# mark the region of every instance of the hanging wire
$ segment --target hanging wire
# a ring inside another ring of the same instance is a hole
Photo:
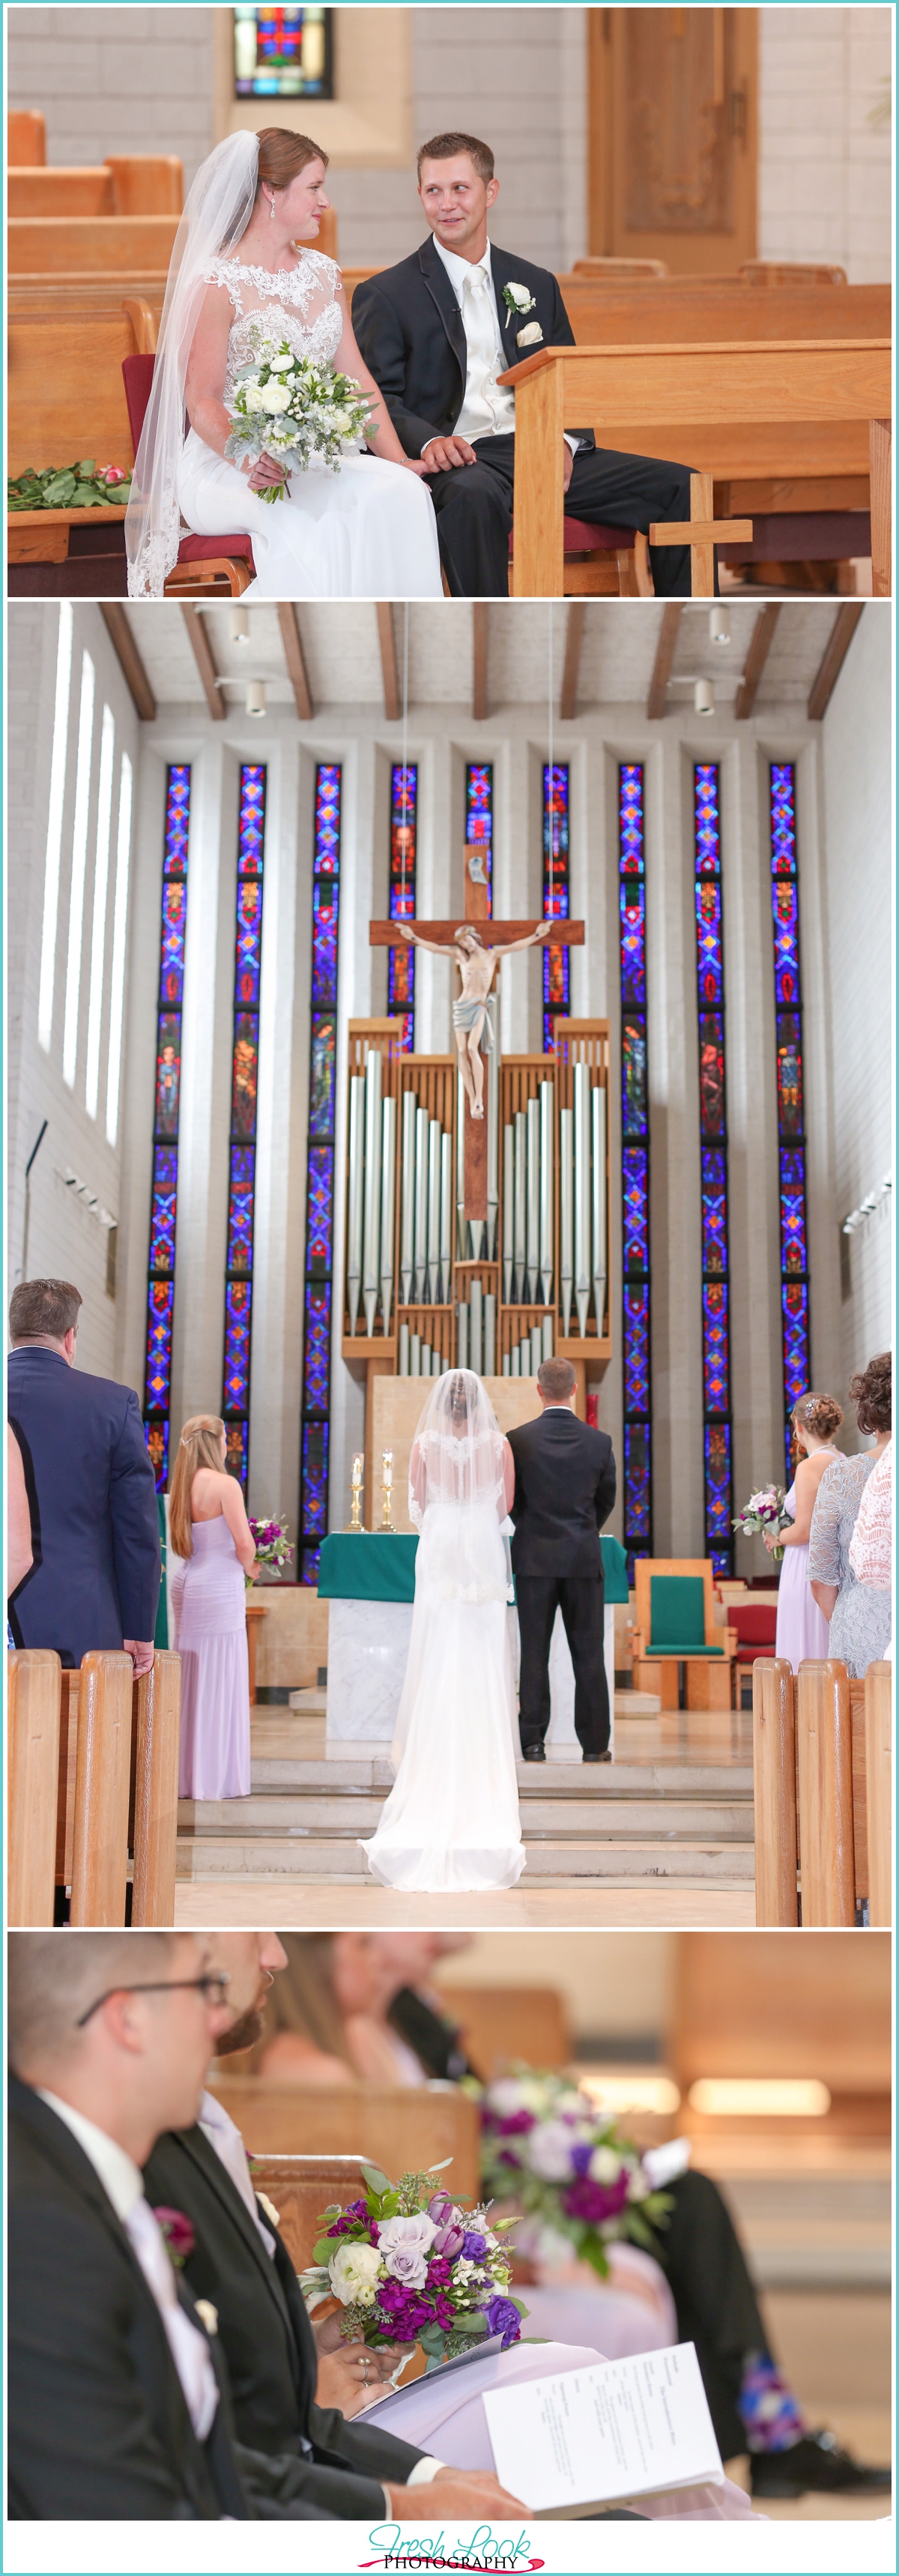
[[[409,634],[409,603],[404,602],[403,654],[403,704],[402,727],[402,853],[401,886],[402,902],[405,907],[405,885],[406,875],[407,835],[408,774],[407,757],[408,723],[408,656]]]

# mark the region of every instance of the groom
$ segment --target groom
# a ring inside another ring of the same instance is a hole
[[[516,1527],[511,1548],[521,1642],[520,1733],[524,1760],[545,1761],[544,1741],[550,1717],[549,1656],[556,1609],[561,1609],[575,1675],[574,1722],[584,1761],[609,1760],[610,1715],[604,1656],[604,1587],[599,1533],[615,1503],[616,1473],[610,1438],[575,1418],[576,1375],[572,1364],[563,1358],[545,1359],[536,1375],[542,1414],[507,1434],[515,1463],[515,1490],[510,1513]]]
[[[553,274],[496,248],[488,239],[488,215],[499,193],[491,148],[470,135],[448,132],[425,144],[418,155],[419,196],[432,236],[405,261],[356,285],[351,315],[359,347],[385,399],[406,454],[424,458],[437,518],[441,557],[452,596],[508,597],[508,545],[513,513],[515,397],[497,378],[541,345],[572,345],[575,337]],[[592,431],[565,431],[565,512],[580,520],[648,530],[651,523],[690,518],[689,470],[682,466],[597,447]],[[656,595],[690,595],[690,549],[667,547],[649,550]]]

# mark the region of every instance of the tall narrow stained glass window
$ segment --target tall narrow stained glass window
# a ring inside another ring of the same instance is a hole
[[[570,910],[569,847],[569,764],[543,766],[543,918],[569,919]],[[570,980],[569,949],[547,943],[543,957],[544,1053],[555,1052],[555,1023],[557,1016],[567,1016],[570,1005]]]
[[[493,766],[489,763],[468,763],[466,767],[466,844],[479,850],[481,855],[477,881],[487,886],[487,916],[492,916],[493,776]],[[469,877],[473,878],[476,861],[469,863]]]
[[[416,904],[417,810],[418,764],[393,764],[391,776],[391,818],[389,912],[391,919],[414,920]],[[388,1015],[403,1018],[404,1025],[402,1044],[405,1052],[414,1051],[415,950],[404,943],[388,952]]]
[[[648,1064],[647,1053],[646,904],[644,828],[644,771],[641,763],[619,765],[619,917],[621,1025],[623,1277],[624,1480],[624,1543],[629,1556],[652,1553],[651,1390]]]
[[[702,1268],[704,1538],[717,1574],[731,1574],[733,1569],[728,1192],[725,1060],[725,1007],[719,765],[694,764],[694,861],[700,1113]]]
[[[791,1409],[811,1384],[810,1331],[806,1190],[798,859],[794,763],[770,764],[771,881],[776,1021],[781,1304],[787,1486],[793,1479]]]
[[[145,1373],[145,1435],[158,1492],[164,1492],[168,1482],[178,1154],[191,773],[189,764],[168,766],[165,811],[155,1090],[152,1189],[148,1274],[148,1304]]]
[[[234,994],[229,1159],[229,1183],[222,1413],[226,1425],[227,1467],[247,1492],[255,1183],[266,772],[264,764],[241,764],[239,797]]]
[[[338,927],[342,771],[339,764],[319,764],[316,770],[312,926],[310,1084],[304,1307],[304,1334],[298,1580],[311,1587],[317,1584],[321,1543],[327,1532],[334,1204]]]

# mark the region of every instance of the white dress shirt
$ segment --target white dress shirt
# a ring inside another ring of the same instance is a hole
[[[498,385],[497,378],[508,366],[502,343],[489,240],[482,259],[474,264],[445,248],[434,234],[434,246],[448,276],[461,311],[467,346],[467,371],[463,403],[452,433],[471,442],[491,436],[515,433],[515,398],[513,388]],[[564,435],[574,455],[580,442]]]
[[[126,2151],[91,2120],[50,2091],[39,2087],[40,2096],[71,2132],[91,2164],[115,2212],[130,2239],[133,2251],[159,2310],[197,2440],[204,2442],[211,2428],[220,2396],[207,2340],[179,2304],[174,2270],[162,2230],[145,2198],[142,2174]]]

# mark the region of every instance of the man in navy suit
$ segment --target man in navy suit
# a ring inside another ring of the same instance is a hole
[[[351,313],[359,348],[381,391],[406,454],[424,458],[437,518],[441,558],[452,596],[508,596],[508,546],[513,513],[515,391],[497,379],[541,347],[573,345],[574,335],[554,274],[498,248],[488,237],[488,218],[499,192],[491,148],[472,136],[452,132],[432,138],[418,154],[419,195],[431,235],[411,257],[358,283]],[[690,519],[690,472],[679,464],[598,448],[592,431],[565,427],[565,512],[579,520],[647,531],[655,522]],[[674,546],[650,549],[656,594],[690,594],[690,550]]]
[[[132,1389],[75,1369],[80,1292],[67,1281],[37,1280],[20,1285],[12,1295],[9,1320],[13,1348],[8,1361],[8,1414],[22,1454],[31,1515],[33,1563],[10,1604],[10,1625],[19,1646],[54,1648],[66,1668],[78,1667],[89,1650],[124,1650],[132,1656],[137,1676],[151,1668],[161,1569],[158,1515],[153,1470],[147,1453],[137,1398]]]
[[[569,1361],[555,1358],[544,1361],[537,1373],[542,1415],[513,1429],[508,1436],[515,1463],[515,1489],[511,1512],[515,1527],[511,1550],[521,1639],[520,1732],[524,1760],[545,1760],[544,1741],[550,1717],[549,1655],[556,1610],[561,1608],[575,1675],[575,1728],[585,1761],[609,1760],[610,1717],[604,1657],[604,1587],[599,1532],[614,1507],[616,1488],[615,1464],[609,1436],[577,1420],[573,1410],[577,1378]]]

